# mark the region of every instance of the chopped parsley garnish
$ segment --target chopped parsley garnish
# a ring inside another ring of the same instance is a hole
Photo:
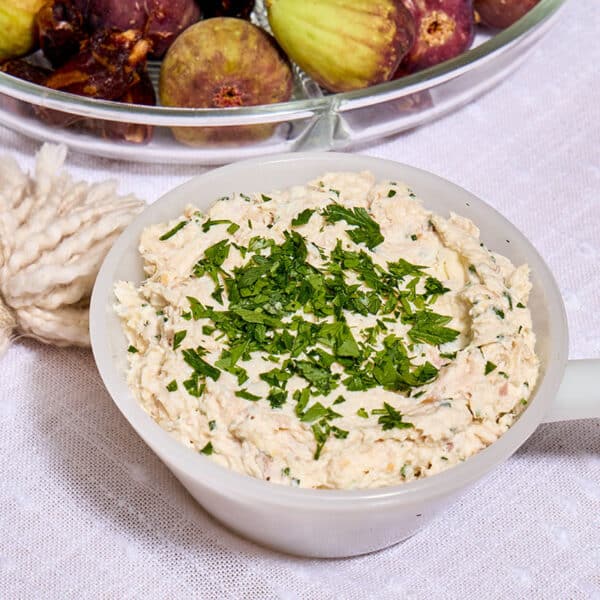
[[[379,409],[375,409],[371,411],[371,415],[379,415],[378,424],[382,425],[383,430],[389,430],[394,428],[403,429],[412,428],[415,426],[411,423],[402,421],[402,415],[389,404],[384,402],[383,408]]]
[[[423,387],[438,378],[438,370],[416,344],[439,346],[456,340],[460,332],[447,326],[453,317],[436,313],[432,308],[439,297],[451,291],[440,280],[428,274],[429,267],[401,259],[384,264],[374,261],[365,248],[348,248],[350,243],[339,240],[331,251],[314,244],[320,259],[317,265],[311,262],[316,252],[307,248],[308,241],[296,230],[283,231],[280,241],[255,235],[242,247],[224,238],[206,249],[194,266],[191,275],[212,282],[214,303],[205,305],[193,296],[188,296],[189,310],[181,315],[183,319],[196,321],[203,334],[222,344],[220,354],[208,360],[208,352],[201,347],[181,349],[183,360],[193,369],[182,385],[192,397],[201,397],[205,390],[207,378],[217,381],[223,371],[234,375],[238,382],[237,397],[253,402],[268,402],[272,409],[279,409],[292,400],[295,415],[315,435],[314,459],[319,460],[328,439],[346,439],[350,433],[334,425],[342,416],[334,408],[347,400],[339,392],[365,391],[378,387],[417,398],[427,391]],[[348,225],[347,234],[356,245],[363,244],[371,250],[384,241],[379,226],[362,206],[347,208],[335,202],[323,208],[321,214],[328,224],[343,221]],[[371,412],[384,430],[412,428],[412,424],[404,421],[399,411],[387,403]],[[270,370],[252,374],[249,362],[256,353],[273,364]],[[243,385],[254,375],[268,385],[268,392],[253,395]],[[208,220],[201,227],[206,232],[214,226],[225,225],[230,236],[240,228],[230,220]],[[307,224],[316,210],[304,209],[292,221],[292,228]],[[224,269],[232,247],[239,252],[243,262]],[[358,329],[349,315],[370,317],[370,327]],[[292,376],[304,380],[303,388],[288,391],[288,383]],[[408,327],[407,340],[393,333],[398,321]],[[186,330],[174,334],[173,347],[177,351],[186,336]],[[359,417],[369,419],[369,413],[362,407],[355,412]],[[441,354],[442,358],[456,358],[456,352]]]
[[[335,426],[331,426],[331,431],[336,439],[345,439],[349,436],[349,431],[345,430],[343,430]]]
[[[397,261],[392,263],[388,263],[388,269],[394,276],[401,280],[408,276],[414,276],[418,277],[423,275],[426,267],[421,265],[415,265],[401,258]]]
[[[128,352],[131,353],[136,353],[140,352],[138,350],[135,346],[131,345],[128,348]]]
[[[503,292],[504,297],[506,298],[509,306],[509,308],[512,312],[513,308],[513,303],[511,295],[507,292],[505,292],[507,291]]]
[[[261,194],[261,199],[262,197],[263,202],[269,202],[273,199],[272,198],[264,194]]]
[[[328,423],[324,419],[318,423],[314,423],[311,427],[314,436],[316,441],[316,447],[315,452],[313,456],[314,460],[318,460],[320,457],[323,448],[329,437],[331,430],[331,428]]]
[[[412,241],[417,241],[418,238],[416,234],[413,234],[410,236]]]
[[[288,395],[286,391],[276,388],[272,388],[267,396],[267,400],[269,401],[271,408],[280,408],[286,403]]]
[[[256,395],[252,394],[245,389],[242,389],[235,392],[235,396],[251,401],[257,401],[261,399],[261,397]]]
[[[522,302],[518,302],[516,306],[518,307],[516,308],[520,308],[523,309],[527,307],[522,303]]]
[[[485,367],[485,375],[487,375],[492,372],[497,368],[497,365],[490,361],[487,361]]]
[[[214,451],[213,447],[211,442],[209,442],[199,451],[203,454],[208,455],[212,455]]]
[[[505,318],[505,314],[504,311],[496,307],[493,307],[493,311],[500,319],[504,319]]]
[[[178,389],[178,385],[176,380],[172,380],[166,387],[167,391],[172,392],[176,391]]]
[[[350,209],[344,207],[338,204],[331,204],[324,209],[322,213],[326,221],[333,223],[344,220],[348,225],[355,226],[355,229],[347,230],[349,237],[357,244],[363,243],[371,250],[384,241],[379,224],[371,218],[365,209],[361,207],[357,207]]]
[[[185,338],[187,334],[187,330],[182,330],[180,331],[179,331],[174,334],[173,343],[173,350],[176,350],[181,344],[181,343]]]
[[[181,222],[180,222],[170,230],[165,233],[161,236],[159,238],[160,241],[164,241],[169,239],[179,232],[179,231],[189,223],[189,221],[183,221]]]
[[[200,348],[196,350],[190,349],[182,350],[185,362],[193,368],[195,373],[201,376],[207,376],[216,381],[220,376],[220,371],[201,358],[201,353],[205,353]]]
[[[183,381],[183,386],[191,396],[197,398],[201,397],[204,392],[206,388],[206,384],[200,378],[198,373],[194,372],[188,380]]]
[[[390,198],[394,197],[397,193],[396,190],[390,189],[388,192],[388,193],[387,197]]]
[[[444,326],[452,320],[452,317],[442,315],[429,311],[422,310],[417,312],[412,315],[405,317],[405,322],[412,323],[412,327],[408,333],[409,338],[417,343],[424,343],[434,345],[439,345],[451,342],[455,340],[461,332]]]
[[[214,420],[212,420],[208,422],[209,430],[212,431],[216,428],[216,421]]]
[[[437,279],[433,277],[427,277],[425,284],[425,289],[428,295],[441,295],[446,293],[450,291],[450,289],[443,286],[443,284]]]
[[[301,212],[291,221],[291,226],[295,227],[307,224],[314,213],[316,211],[312,209],[306,209]]]
[[[228,220],[213,220],[209,218],[208,220],[203,223],[202,227],[202,231],[206,233],[207,232],[209,231],[211,227],[218,225],[225,224],[232,224],[232,221]]]

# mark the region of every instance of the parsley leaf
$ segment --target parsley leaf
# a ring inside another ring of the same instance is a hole
[[[423,269],[427,267],[420,265],[415,265],[401,258],[397,261],[392,263],[388,263],[388,269],[390,273],[400,280],[407,276],[414,276],[418,277],[424,274]]]
[[[320,457],[323,448],[330,435],[331,429],[330,425],[324,420],[322,420],[318,423],[314,423],[311,428],[316,441],[316,448],[315,452],[313,456],[314,460],[318,460]]]
[[[167,391],[172,392],[176,391],[178,389],[178,385],[176,380],[172,380],[166,387]]]
[[[211,229],[211,227],[222,224],[230,224],[233,222],[229,220],[213,220],[209,218],[208,220],[203,223],[202,227],[202,231],[206,233],[207,232]]]
[[[164,241],[169,239],[175,235],[177,233],[190,222],[188,221],[182,221],[175,226],[170,230],[165,233],[161,236],[159,238],[160,241]]]
[[[184,330],[180,330],[182,331],[179,331],[174,334],[173,343],[173,350],[176,350],[181,344],[181,343],[186,336],[188,331]]]
[[[212,455],[214,451],[213,447],[211,442],[209,442],[199,451],[202,453],[206,455]]]
[[[441,345],[453,341],[459,336],[460,332],[444,326],[451,321],[453,317],[441,315],[430,311],[421,310],[405,318],[404,321],[412,323],[412,328],[408,331],[408,335],[415,343],[424,343],[432,345]]]
[[[487,375],[492,372],[497,368],[497,365],[490,361],[487,361],[485,367],[485,375]]]
[[[357,227],[355,229],[347,230],[349,236],[356,244],[363,243],[371,250],[384,241],[384,238],[381,233],[379,224],[370,217],[366,210],[362,207],[357,207],[350,209],[344,207],[338,204],[332,204],[325,207],[322,214],[328,222],[333,223],[344,220],[348,225]]]
[[[200,348],[196,350],[192,349],[187,349],[183,350],[184,361],[195,370],[193,371],[199,375],[207,376],[216,381],[220,378],[220,371],[205,361],[201,357],[202,349]]]
[[[253,402],[257,401],[261,399],[261,397],[256,395],[252,394],[245,389],[242,389],[235,392],[236,396]]]
[[[188,380],[183,381],[183,385],[190,395],[197,398],[201,397],[207,385],[203,382],[201,382],[199,374],[195,371]]]
[[[384,407],[380,409],[375,409],[371,411],[371,415],[380,415],[378,419],[378,424],[382,425],[383,430],[390,430],[394,428],[403,429],[415,427],[412,423],[402,421],[402,414],[399,412],[390,405],[384,402]]]
[[[295,227],[307,224],[309,221],[312,215],[316,211],[313,209],[306,209],[301,212],[291,221],[291,226]]]

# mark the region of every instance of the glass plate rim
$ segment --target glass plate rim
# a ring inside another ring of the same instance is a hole
[[[518,40],[535,29],[559,10],[567,0],[541,0],[538,4],[518,21],[506,29],[498,32],[490,39],[460,55],[445,62],[408,76],[363,89],[327,95],[322,97],[301,99],[270,105],[222,109],[204,108],[176,108],[157,106],[129,105],[113,101],[92,99],[43,87],[0,72],[0,93],[46,108],[82,116],[121,122],[138,123],[160,126],[196,126],[208,123],[212,125],[231,126],[245,124],[276,122],[283,118],[297,120],[309,117],[314,113],[339,110],[343,111],[375,104],[415,93],[447,81]]]

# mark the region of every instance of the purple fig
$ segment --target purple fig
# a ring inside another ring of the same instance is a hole
[[[271,36],[261,29],[244,20],[224,17],[219,17],[196,23],[180,35],[167,53],[161,67],[159,90],[162,105],[174,107],[222,108],[270,104],[289,100],[292,94],[293,78],[289,63]],[[195,145],[213,141],[238,141],[242,139],[259,139],[269,134],[273,126],[257,125],[257,126],[222,128],[175,128],[174,133],[176,138],[185,143]]]
[[[493,28],[503,29],[511,25],[518,20],[533,8],[540,0],[475,0],[475,10],[480,19],[481,23]]]
[[[462,53],[468,49],[472,43],[474,35],[474,21],[472,0],[402,0],[415,19],[417,33],[415,42],[411,49],[401,63],[399,68],[394,77],[395,78],[427,68],[445,61]]]
[[[158,58],[162,57],[166,51],[180,33],[200,18],[200,11],[194,0],[146,0],[142,3],[138,0],[88,0],[87,11],[87,19],[89,24],[94,31],[102,31],[113,28],[121,30],[136,29],[143,31],[145,37],[151,41],[152,45],[151,56]]]

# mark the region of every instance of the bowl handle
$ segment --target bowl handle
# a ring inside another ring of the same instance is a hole
[[[590,418],[600,418],[600,359],[588,359],[584,360],[569,360],[567,366],[564,377],[556,398],[548,414],[543,418],[543,422],[549,423],[551,422]]]

